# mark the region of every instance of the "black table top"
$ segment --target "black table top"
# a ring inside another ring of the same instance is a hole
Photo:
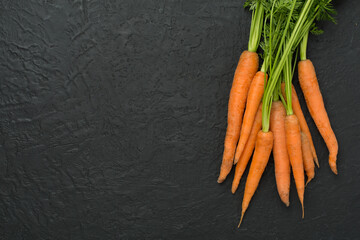
[[[328,151],[310,116],[299,88],[297,76],[294,80],[315,144],[321,167],[305,191],[305,219],[301,220],[301,210],[293,181],[291,185],[290,207],[286,208],[280,201],[276,191],[273,162],[271,158],[240,229],[236,228],[239,219],[245,180],[241,181],[238,192],[233,196],[230,191],[233,174],[221,185],[216,183],[222,155],[226,125],[227,103],[233,75],[239,56],[247,47],[251,14],[242,7],[243,1],[226,0],[169,1],[125,0],[39,1],[20,0],[0,2],[0,231],[3,235],[0,239],[252,239],[360,239],[360,117],[360,16],[360,1],[335,1],[338,24],[320,23],[326,33],[309,38],[308,56],[315,65],[328,114],[339,143],[338,165],[339,175],[333,175],[327,163]]]

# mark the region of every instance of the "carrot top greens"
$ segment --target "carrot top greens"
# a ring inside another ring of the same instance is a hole
[[[264,43],[262,47],[264,51],[264,57],[269,56],[269,79],[266,86],[263,99],[263,109],[262,124],[264,133],[269,131],[270,112],[272,101],[279,99],[279,92],[280,76],[284,77],[286,89],[286,108],[288,116],[292,114],[291,95],[292,67],[292,57],[293,53],[301,42],[301,50],[300,55],[301,59],[306,58],[306,52],[307,38],[309,31],[316,33],[321,33],[314,23],[315,20],[329,20],[335,22],[332,16],[335,12],[330,0],[295,0],[291,1],[283,0],[269,0],[262,2],[265,10],[265,20],[263,33],[264,39]]]

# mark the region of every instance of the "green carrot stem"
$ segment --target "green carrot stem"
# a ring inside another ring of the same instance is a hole
[[[257,1],[257,4],[255,9],[253,13],[251,24],[249,40],[248,47],[248,51],[252,52],[256,52],[260,42],[261,35],[263,23],[264,9],[263,5],[261,1]]]
[[[298,47],[295,52],[295,57],[293,58],[294,62],[292,72],[292,76],[294,76],[295,70],[297,63],[297,62],[299,51]]]
[[[284,106],[286,106],[286,102],[282,94],[280,92],[279,96]]]
[[[275,92],[274,90],[274,94],[273,101],[279,101],[279,92],[277,88]]]
[[[284,69],[285,85],[286,103],[286,109],[287,115],[291,115],[293,114],[292,103],[292,80],[292,67],[291,63],[292,57],[289,53],[287,61],[285,63]]]
[[[303,61],[307,59],[306,56],[307,46],[309,33],[307,30],[307,32],[303,38],[300,44],[300,59]]]
[[[274,0],[274,2],[271,9],[270,14],[270,24],[269,43],[270,41],[269,48],[269,56],[273,55],[272,54],[272,34],[273,18],[273,13],[276,0],[275,2]],[[272,61],[270,56],[270,74],[272,71]]]
[[[315,0],[306,0],[306,1],[302,9],[299,17],[297,21],[289,39],[286,43],[282,56],[278,63],[276,60],[274,61],[275,67],[270,77],[264,94],[263,109],[262,124],[264,132],[268,132],[270,123],[269,124],[270,119],[270,115],[267,115],[269,106],[271,105],[270,99],[272,98],[274,88],[275,88],[278,79],[283,70],[283,68],[295,43],[298,41],[299,36],[301,33],[301,28],[307,19],[308,14],[314,1]],[[293,6],[288,18],[287,26],[289,25],[296,1],[296,0],[293,1]],[[278,54],[282,47],[285,36],[286,31],[284,34],[278,50]]]
[[[268,66],[269,56],[266,56],[264,60],[261,68],[261,72],[266,73],[267,71]]]
[[[285,29],[279,45],[279,50],[283,49],[282,48],[283,43],[284,45],[286,34],[290,25],[291,19],[292,16],[294,11],[295,7],[297,1],[295,0],[293,2],[293,3],[290,13],[288,16],[288,17]],[[277,64],[277,62],[280,55],[280,51],[278,51],[275,58],[274,63],[275,67]]]

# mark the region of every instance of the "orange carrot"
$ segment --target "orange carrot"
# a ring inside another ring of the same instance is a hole
[[[319,164],[316,152],[312,138],[309,128],[303,113],[301,107],[296,91],[293,85],[292,86],[292,108],[299,121],[300,127],[302,132],[303,131],[307,136],[308,140],[310,143],[313,158],[317,166],[319,167]],[[285,83],[282,83],[281,86],[283,96],[285,96]]]
[[[300,85],[304,94],[308,109],[316,125],[326,144],[329,151],[329,164],[332,171],[336,174],[338,173],[336,163],[338,151],[338,143],[335,135],[331,127],[330,123],[324,104],[321,92],[318,83],[315,70],[313,65],[310,60],[303,60],[298,63],[298,69],[299,79]]]
[[[314,178],[315,174],[315,166],[313,160],[310,144],[310,143],[305,133],[301,132],[301,139],[302,153],[304,168],[305,171],[307,176],[307,180],[306,185]]]
[[[286,111],[284,106],[281,101],[276,101],[272,103],[272,107],[270,117],[270,129],[273,133],[274,137],[273,156],[274,156],[275,172],[276,181],[278,193],[283,203],[287,206],[289,206],[290,177],[290,162],[288,154],[286,145],[285,130],[285,121]]]
[[[252,154],[254,149],[257,136],[258,132],[261,130],[262,122],[262,104],[260,103],[252,128],[249,138],[246,144],[243,152],[236,166],[235,172],[234,179],[232,183],[232,194],[233,192],[234,194],[238,187],[241,178],[244,172]]]
[[[241,56],[235,73],[231,90],[229,99],[228,108],[228,123],[224,146],[224,150],[220,173],[218,180],[219,183],[223,182],[230,171],[233,165],[234,156],[237,142],[238,142],[240,130],[244,109],[249,88],[252,80],[258,69],[258,64],[259,60],[256,52],[244,51]]]
[[[248,94],[248,98],[246,104],[246,108],[243,121],[238,145],[236,149],[235,158],[234,164],[236,164],[240,157],[251,132],[252,127],[257,110],[262,98],[264,91],[264,87],[265,81],[267,77],[264,72],[258,71],[252,81]]]
[[[302,206],[302,217],[304,217],[304,207],[303,203],[304,197],[304,171],[302,155],[301,142],[301,138],[299,122],[295,114],[289,115],[285,117],[285,125],[286,143],[289,156],[293,174],[297,190],[298,196]]]
[[[244,216],[244,215],[255,192],[257,188],[260,181],[262,175],[268,162],[269,158],[273,145],[273,134],[271,131],[267,132],[259,131],[257,135],[255,150],[246,183],[245,188],[242,205],[242,212],[240,221],[238,226],[239,228]]]

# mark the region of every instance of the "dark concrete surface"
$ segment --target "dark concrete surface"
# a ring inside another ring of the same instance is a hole
[[[76,0],[1,0],[0,5],[0,240],[85,239],[314,239],[321,240],[360,239],[360,28],[360,1],[336,1],[338,24],[322,23],[325,34],[310,37],[308,56],[314,62],[330,119],[340,145],[338,160],[339,176],[332,175],[327,162],[328,152],[305,107],[303,96],[299,94],[315,143],[321,166],[305,193],[305,219],[301,220],[301,209],[292,183],[290,208],[284,207],[276,193],[273,162],[270,161],[240,230],[236,229],[240,214],[244,180],[235,196],[230,193],[231,178],[221,185],[216,183],[221,160],[226,124],[227,103],[234,70],[241,52],[247,48],[250,15],[239,0],[170,0]]]

